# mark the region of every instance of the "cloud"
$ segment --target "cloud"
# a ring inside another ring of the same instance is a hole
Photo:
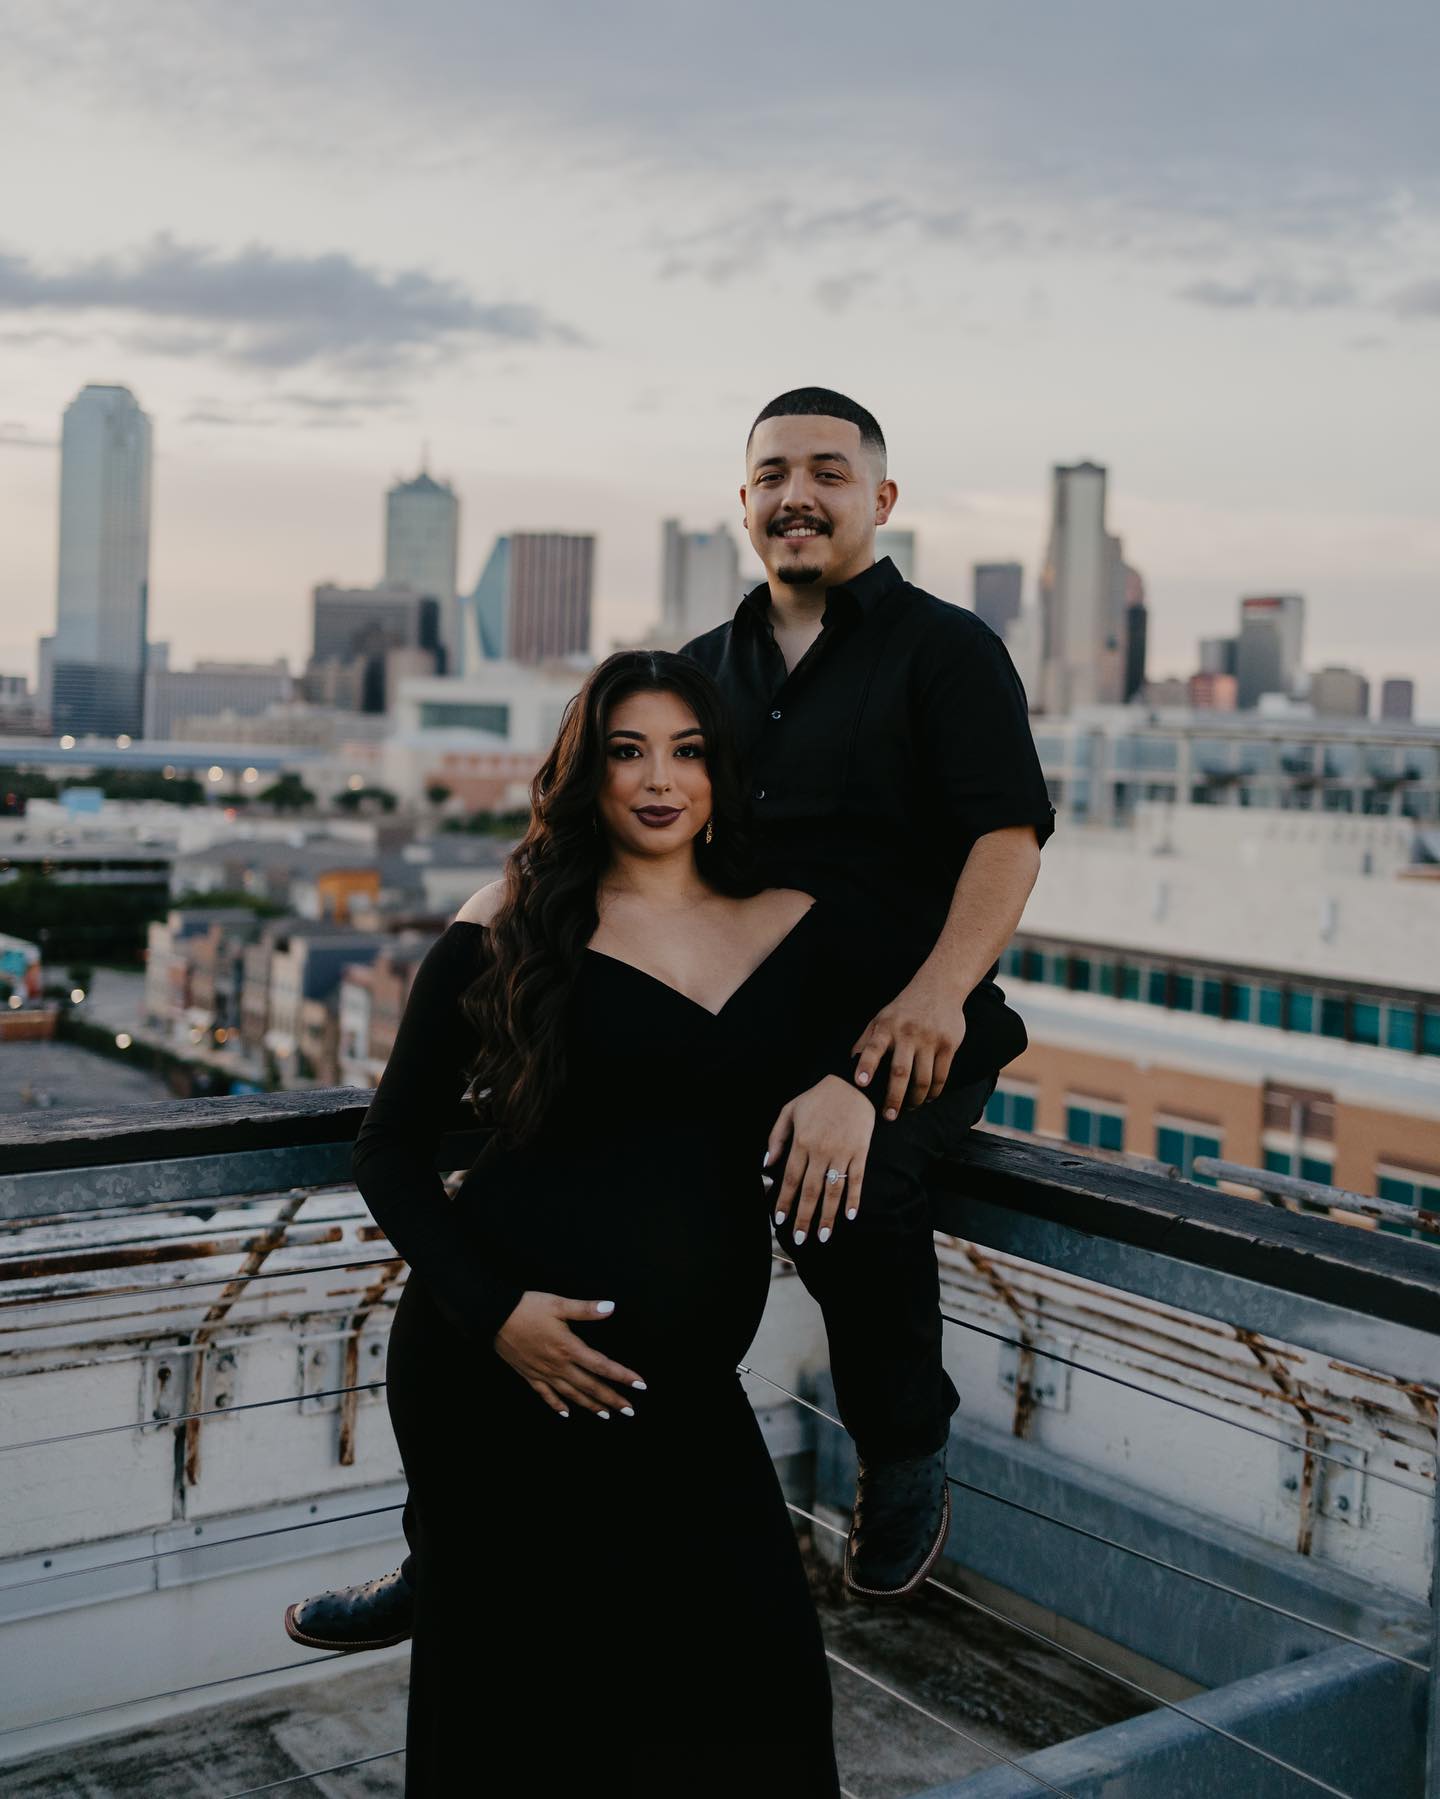
[[[1326,310],[1355,304],[1359,297],[1353,284],[1345,277],[1333,276],[1308,280],[1277,274],[1255,276],[1241,282],[1227,282],[1211,278],[1194,281],[1179,289],[1179,298],[1219,310],[1241,310],[1271,308],[1294,311]]]
[[[0,253],[0,312],[114,312],[146,321],[130,344],[165,356],[187,358],[217,355],[253,369],[282,370],[327,363],[354,370],[384,371],[430,357],[497,344],[581,341],[576,333],[529,303],[482,301],[460,285],[412,268],[386,275],[342,252],[295,256],[257,245],[229,254],[162,235],[124,256],[96,258],[61,272],[43,272],[22,257]]]
[[[1440,317],[1440,277],[1415,281],[1403,288],[1391,298],[1392,309],[1399,317]]]
[[[816,283],[813,291],[816,302],[824,309],[834,314],[838,314],[848,310],[858,294],[877,283],[878,276],[871,272],[859,271],[852,274],[829,277]]]
[[[0,421],[0,446],[12,448],[51,450],[58,448],[58,440],[37,435],[23,424],[15,421]]]

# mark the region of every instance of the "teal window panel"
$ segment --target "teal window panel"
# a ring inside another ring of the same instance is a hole
[[[1380,1176],[1377,1182],[1378,1196],[1385,1199],[1412,1205],[1416,1202],[1417,1190],[1415,1182],[1394,1176]]]
[[[1300,1177],[1306,1180],[1331,1185],[1333,1177],[1333,1163],[1316,1158],[1302,1156],[1300,1164]]]
[[[1035,1129],[1037,1101],[1033,1095],[1011,1095],[1012,1103],[1012,1127],[1032,1134]]]
[[[1153,969],[1148,972],[1146,988],[1147,1003],[1157,1006],[1165,1006],[1167,1002],[1167,991],[1168,985],[1166,971],[1159,969]]]
[[[1440,1055],[1440,1011],[1428,1010],[1424,1013],[1421,1034],[1421,1052],[1426,1055]]]
[[[1173,1127],[1159,1126],[1156,1133],[1156,1157],[1161,1161],[1179,1167],[1183,1170],[1186,1150],[1186,1137],[1185,1133]]]
[[[1005,1121],[1005,1096],[997,1090],[990,1097],[986,1103],[984,1115],[986,1122],[996,1125],[1003,1125]]]
[[[1088,1147],[1092,1145],[1095,1120],[1094,1114],[1088,1109],[1076,1107],[1066,1107],[1066,1137],[1069,1142],[1078,1146]]]
[[[1266,1148],[1263,1157],[1263,1166],[1266,1171],[1288,1175],[1293,1173],[1293,1157],[1287,1152]]]
[[[1219,979],[1207,979],[1201,981],[1200,996],[1200,1009],[1203,1014],[1214,1017],[1221,1017],[1223,1008],[1223,984]]]
[[[1386,1006],[1385,1029],[1385,1040],[1387,1047],[1413,1053],[1416,1046],[1416,1033],[1417,1017],[1415,1007],[1390,1004]]]
[[[1037,950],[1027,949],[1023,953],[1023,978],[1028,981],[1039,982],[1044,979],[1044,958]]]
[[[1320,1034],[1330,1037],[1343,1039],[1345,1035],[1345,1000],[1341,997],[1326,995],[1321,997],[1320,1008]]]
[[[1108,963],[1101,963],[1098,968],[1098,980],[1100,994],[1114,997],[1117,989],[1117,970],[1114,964]]]
[[[1102,1113],[1097,1115],[1098,1137],[1098,1147],[1113,1151],[1121,1151],[1124,1147],[1124,1117],[1114,1114]]]
[[[1314,1028],[1314,996],[1308,991],[1293,991],[1288,996],[1286,1010],[1286,1028],[1294,1032],[1303,1033],[1311,1033]]]
[[[1138,967],[1122,964],[1119,970],[1120,996],[1128,1000],[1138,1000],[1140,996],[1141,972]]]
[[[1078,991],[1092,991],[1092,967],[1090,961],[1086,958],[1071,956],[1069,967],[1069,983],[1072,989]]]
[[[1236,984],[1232,986],[1230,999],[1231,1009],[1230,1016],[1237,1021],[1249,1022],[1253,1016],[1255,1001],[1254,989],[1246,984]]]
[[[1283,1024],[1283,993],[1279,988],[1261,987],[1258,991],[1258,1022],[1262,1025],[1278,1028]]]
[[[1351,1005],[1351,1033],[1353,1040],[1363,1044],[1378,1045],[1380,1038],[1380,1007],[1376,1003],[1355,1001]]]
[[[1173,1008],[1188,1012],[1195,1010],[1195,979],[1188,975],[1175,975],[1171,986]]]
[[[1185,1169],[1190,1178],[1198,1183],[1213,1187],[1218,1185],[1214,1176],[1194,1173],[1193,1164],[1196,1157],[1208,1157],[1217,1160],[1221,1154],[1221,1141],[1217,1137],[1195,1134],[1190,1141],[1189,1165]]]

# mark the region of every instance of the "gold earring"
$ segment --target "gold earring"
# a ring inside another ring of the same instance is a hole
[[[714,835],[714,823],[712,818],[707,821],[704,836],[704,840],[707,846],[713,843]]]

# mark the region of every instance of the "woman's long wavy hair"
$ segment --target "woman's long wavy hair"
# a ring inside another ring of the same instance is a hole
[[[690,708],[701,728],[713,801],[711,842],[701,833],[692,840],[696,866],[705,883],[723,893],[742,897],[758,890],[746,841],[741,781],[734,741],[719,691],[707,673],[685,657],[661,651],[626,650],[613,654],[595,669],[566,709],[555,743],[532,782],[530,827],[506,863],[504,898],[490,925],[490,951],[484,968],[465,994],[464,1006],[483,1044],[472,1071],[470,1094],[481,1114],[496,1125],[499,1141],[515,1146],[535,1138],[566,1078],[565,1048],[570,1000],[587,945],[598,925],[597,888],[611,853],[596,805],[607,771],[609,721],[615,706],[638,692],[670,692]]]

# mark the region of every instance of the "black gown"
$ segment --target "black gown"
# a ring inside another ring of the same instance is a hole
[[[781,1491],[736,1369],[757,1330],[769,1288],[773,1249],[760,1159],[779,1107],[827,1073],[850,1069],[849,1049],[876,1003],[855,978],[854,951],[825,905],[815,905],[714,1014],[640,968],[588,950],[571,1002],[567,1087],[541,1137],[521,1149],[487,1148],[451,1201],[434,1173],[435,1141],[455,1120],[476,1042],[459,1003],[487,948],[483,926],[453,924],[421,965],[392,1055],[357,1142],[355,1174],[370,1210],[412,1269],[394,1322],[387,1369],[390,1411],[410,1487],[417,1596],[407,1740],[407,1795],[611,1793],[837,1795],[830,1690],[819,1626]],[[525,1289],[616,1303],[612,1318],[576,1327],[591,1344],[644,1377],[634,1416],[556,1415],[492,1349],[494,1334]]]

